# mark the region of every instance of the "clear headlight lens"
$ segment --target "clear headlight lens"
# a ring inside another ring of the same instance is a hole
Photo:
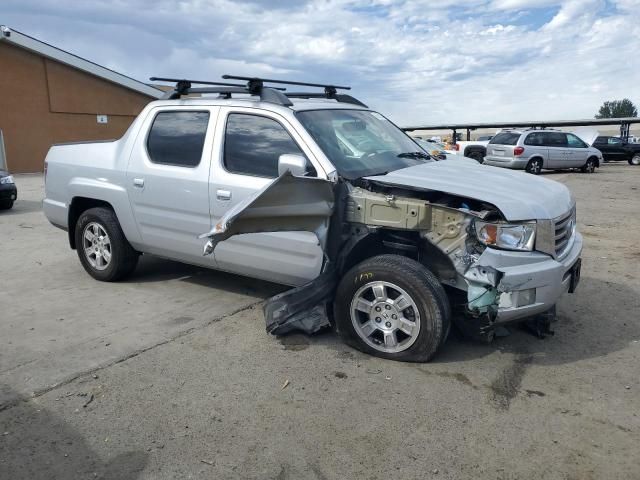
[[[15,184],[13,176],[9,175],[1,178],[0,179],[0,184]]]
[[[503,249],[521,251],[532,251],[534,246],[535,240],[536,226],[535,222],[517,224],[497,223],[490,223],[479,220],[475,220],[475,229],[478,240],[485,245]]]

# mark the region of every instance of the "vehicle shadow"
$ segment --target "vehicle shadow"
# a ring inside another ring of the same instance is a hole
[[[144,284],[176,280],[214,289],[219,289],[229,292],[244,294],[267,298],[288,289],[289,287],[261,280],[183,263],[149,255],[142,255],[134,273],[120,283]]]
[[[17,199],[11,210],[0,210],[0,219],[4,216],[11,216],[29,213],[37,212],[42,210],[42,201],[27,200],[23,200]]]
[[[635,319],[640,308],[640,302],[637,292],[622,284],[608,282],[584,276],[576,293],[563,296],[557,306],[557,321],[550,326],[555,333],[542,339],[537,338],[521,324],[507,325],[508,335],[494,339],[489,345],[465,339],[457,332],[451,335],[439,354],[433,359],[432,363],[454,363],[478,359],[499,351],[504,353],[525,354],[531,357],[534,364],[555,365],[604,356],[623,349],[628,346],[631,341],[640,339],[640,325]],[[624,305],[624,314],[612,315],[612,312],[621,310]]]
[[[0,412],[0,479],[22,479],[39,480],[93,478],[107,480],[136,480],[148,464],[148,454],[143,450],[132,450],[123,452],[104,461],[98,453],[92,450],[84,436],[62,419],[31,401],[21,398],[16,405]],[[1,387],[5,392],[8,387]]]
[[[640,311],[640,299],[635,291],[624,284],[605,282],[594,278],[583,276],[578,292],[562,297],[557,307],[557,321],[551,325],[556,334],[540,340],[519,324],[507,325],[508,336],[496,338],[491,344],[466,339],[453,328],[451,335],[430,363],[453,363],[479,359],[497,352],[531,355],[535,363],[552,365],[568,363],[584,359],[599,357],[625,348],[632,339],[640,339],[640,324],[634,321],[634,312]],[[249,295],[265,299],[284,291],[290,287],[228,273],[184,264],[146,255],[133,276],[124,282],[135,283],[160,282],[170,280],[178,280],[210,288],[215,295],[215,289]],[[295,349],[298,344],[324,346],[340,350],[350,350],[330,329],[310,336],[298,332],[278,337],[283,346]],[[626,315],[613,316],[611,312],[620,310],[620,306],[624,306]],[[602,292],[615,292],[605,296]]]
[[[531,363],[542,365],[561,365],[581,360],[600,357],[624,349],[632,340],[640,340],[640,325],[635,320],[635,312],[640,311],[640,300],[637,293],[624,285],[607,282],[583,276],[578,292],[562,297],[557,307],[557,321],[550,326],[556,333],[543,339],[537,338],[521,324],[507,325],[508,336],[496,338],[489,344],[467,339],[454,327],[446,342],[430,363],[435,364],[449,364],[479,360],[496,352],[526,355],[531,358]],[[363,360],[368,357],[344,345],[332,329],[310,336],[297,332],[277,338],[284,348],[294,350],[311,346],[321,346],[335,350],[342,355],[350,351]],[[611,311],[619,310],[621,305],[625,306],[625,315],[612,316]],[[602,295],[604,291],[616,293],[608,296]]]

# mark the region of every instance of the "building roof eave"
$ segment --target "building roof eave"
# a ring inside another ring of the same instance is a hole
[[[113,83],[153,98],[161,98],[165,93],[158,89],[78,56],[70,53],[0,24],[0,42],[5,42],[22,48],[80,70]]]

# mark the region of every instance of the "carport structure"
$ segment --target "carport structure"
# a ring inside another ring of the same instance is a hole
[[[619,125],[620,129],[620,137],[626,141],[629,137],[630,125],[640,123],[640,118],[636,117],[627,117],[623,118],[592,119],[574,120],[538,121],[503,122],[487,123],[440,124],[402,127],[403,130],[409,132],[421,130],[452,130],[452,138],[457,139],[457,133],[461,130],[466,130],[466,141],[471,140],[471,131],[478,129],[522,128],[543,129],[553,127],[568,127],[591,126]]]

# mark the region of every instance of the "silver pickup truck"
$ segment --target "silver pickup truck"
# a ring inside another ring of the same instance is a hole
[[[336,92],[342,87],[321,84],[321,93],[289,93],[275,87],[277,81],[227,76],[248,82],[236,85],[208,83],[206,87],[193,87],[191,81],[181,81],[165,100],[150,102],[119,141],[54,145],[46,157],[46,196],[43,209],[50,222],[68,232],[69,241],[89,275],[101,281],[118,281],[133,272],[140,254],[148,254],[289,285],[294,288],[267,301],[264,308],[268,331],[277,335],[296,330],[312,333],[331,325],[347,343],[361,350],[385,358],[408,361],[428,361],[445,341],[452,321],[487,339],[500,324],[550,316],[559,297],[574,290],[579,280],[582,238],[576,230],[576,205],[569,190],[558,182],[467,161],[435,161],[398,127],[351,96]],[[451,306],[463,306],[454,316]]]

